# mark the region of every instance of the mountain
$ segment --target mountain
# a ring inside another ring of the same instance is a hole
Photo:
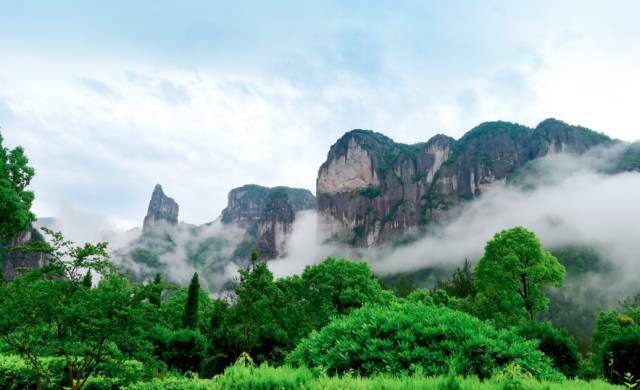
[[[13,250],[16,247],[28,245],[36,241],[41,241],[44,239],[37,229],[30,225],[29,230],[18,234],[9,244],[10,251],[2,265],[2,274],[5,281],[11,281],[22,272],[28,269],[42,267],[47,261],[45,253],[27,251]]]
[[[533,129],[517,124],[499,121],[482,123],[468,132],[458,140],[442,135],[437,135],[426,142],[410,145],[397,143],[384,135],[367,130],[352,130],[341,137],[330,149],[326,160],[319,169],[317,180],[318,212],[333,223],[334,239],[359,247],[368,247],[405,239],[431,223],[441,221],[452,206],[482,195],[491,187],[505,185],[508,179],[529,161],[550,154],[565,152],[580,154],[597,145],[611,145],[614,141],[605,135],[582,127],[569,125],[559,120],[547,119]]]
[[[285,187],[279,187],[269,188],[251,184],[231,190],[228,196],[228,206],[222,211],[221,220],[223,224],[235,224],[245,230],[244,246],[257,250],[261,258],[270,259],[285,256],[285,238],[291,231],[295,216],[298,211],[316,208],[316,199],[309,190]],[[236,253],[241,257],[248,258],[248,253]]]
[[[314,209],[316,205],[315,197],[309,190],[285,187],[270,188],[251,184],[232,189],[229,193],[227,206],[216,220],[202,225],[193,225],[178,221],[178,204],[164,193],[160,185],[156,185],[152,194],[141,235],[124,248],[117,250],[114,256],[123,268],[129,270],[135,280],[144,280],[160,272],[171,281],[182,282],[181,278],[190,277],[192,272],[198,271],[210,290],[220,290],[227,281],[227,272],[230,267],[244,266],[248,262],[251,251],[256,250],[262,259],[268,260],[284,256],[286,239],[290,233],[298,211]]]
[[[148,208],[147,214],[144,220],[143,227],[143,232],[148,233],[164,224],[175,225],[178,223],[179,207],[175,200],[165,195],[161,185],[157,184],[154,189],[152,195]]]

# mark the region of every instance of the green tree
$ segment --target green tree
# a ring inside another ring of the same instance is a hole
[[[65,240],[62,234],[44,229],[49,236],[50,244],[42,242],[33,250],[44,251],[48,257],[48,264],[19,277],[14,281],[0,288],[0,338],[17,353],[26,359],[34,369],[38,389],[42,388],[42,356],[59,356],[65,359],[67,372],[72,389],[77,390],[83,386],[99,365],[113,350],[110,345],[126,345],[131,342],[132,329],[141,317],[134,313],[139,302],[135,293],[124,279],[118,275],[109,260],[105,243],[94,245],[75,246],[72,242]],[[102,275],[102,279],[97,288],[83,288],[84,277],[80,270],[90,270]]]
[[[35,215],[30,211],[34,196],[33,192],[27,190],[34,173],[34,169],[28,165],[28,158],[25,156],[23,148],[19,146],[13,149],[9,149],[3,146],[3,139],[0,134],[0,238],[5,244],[19,233],[29,230],[29,223],[35,220]]]
[[[189,286],[187,300],[185,305],[184,312],[182,319],[182,327],[189,329],[198,329],[198,310],[200,285],[197,271],[193,276]]]
[[[149,302],[158,307],[161,305],[162,292],[165,286],[162,280],[162,277],[160,273],[156,273],[154,280],[149,287]]]
[[[392,299],[392,294],[383,290],[368,264],[361,262],[354,262],[343,259],[336,259],[329,257],[320,264],[306,267],[302,275],[302,282],[304,286],[304,298],[308,303],[309,307],[308,314],[315,330],[327,324],[332,317],[348,313],[350,310],[361,307],[364,303],[382,303]]]
[[[461,298],[472,297],[476,295],[476,282],[470,262],[466,258],[464,263],[461,267],[457,267],[454,272],[448,280],[438,282],[437,288],[445,290],[449,296]]]
[[[92,275],[90,270],[88,270],[83,279],[82,283],[83,287],[90,288],[91,288],[93,284],[93,280]]]
[[[522,227],[517,227],[498,233],[487,243],[484,254],[476,267],[475,272],[478,283],[478,291],[483,295],[479,301],[492,308],[491,313],[502,317],[498,322],[519,321],[524,318],[532,320],[536,312],[547,309],[549,300],[544,291],[545,287],[552,286],[561,287],[564,279],[565,269],[551,253],[543,249],[539,240],[534,233]]]
[[[417,287],[415,283],[411,278],[406,275],[402,275],[399,279],[397,283],[394,288],[395,295],[401,298],[404,298],[410,295]]]
[[[276,304],[280,299],[281,292],[274,282],[273,275],[264,262],[259,261],[257,253],[253,251],[249,268],[240,270],[240,280],[234,289],[236,301],[227,318],[230,345],[235,358],[243,352],[248,353],[258,361],[267,360],[275,349],[288,345],[286,334],[282,326],[283,319],[279,315],[279,309]]]

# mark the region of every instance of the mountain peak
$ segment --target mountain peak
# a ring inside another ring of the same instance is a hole
[[[153,230],[160,225],[164,223],[172,225],[176,225],[178,221],[179,207],[175,200],[165,195],[162,187],[160,184],[156,184],[154,188],[148,208],[147,214],[144,220],[143,228],[143,232],[147,233]]]

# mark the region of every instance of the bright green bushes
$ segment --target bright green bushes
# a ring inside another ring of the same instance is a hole
[[[289,363],[321,369],[331,375],[353,372],[366,376],[384,373],[399,375],[420,372],[426,375],[444,375],[453,363],[458,373],[488,378],[496,369],[514,362],[538,378],[559,378],[563,376],[552,368],[550,360],[536,349],[537,341],[527,341],[516,335],[505,330],[498,330],[472,316],[443,307],[429,306],[412,302],[392,303],[385,307],[367,306],[354,311],[348,316],[335,320],[318,332],[312,332],[308,338],[302,340],[288,358]]]
[[[35,389],[36,379],[35,373],[31,365],[19,356],[11,355],[0,355],[0,389],[9,390]],[[68,382],[65,370],[65,360],[62,358],[39,358],[42,368],[42,375],[41,380],[45,388],[60,388]]]
[[[564,331],[553,327],[548,323],[543,323],[528,322],[516,327],[515,332],[519,335],[528,340],[538,340],[539,344],[538,349],[550,357],[553,363],[554,367],[568,377],[575,377],[578,371],[580,359],[575,343],[571,337]]]
[[[599,366],[604,377],[614,383],[622,383],[625,373],[631,373],[636,379],[640,378],[640,308],[627,310],[623,314],[616,311],[600,314],[597,320],[597,325],[593,337],[594,362]]]
[[[219,390],[270,389],[287,390],[368,390],[372,389],[397,390],[413,389],[430,390],[497,390],[514,389],[539,390],[622,390],[621,387],[609,385],[600,381],[588,382],[575,380],[554,382],[540,382],[523,373],[516,367],[509,369],[509,373],[496,378],[482,381],[475,377],[429,377],[418,375],[413,376],[379,375],[368,377],[361,377],[353,375],[335,376],[331,377],[315,373],[305,368],[293,368],[285,366],[276,368],[265,365],[258,367],[247,365],[235,365],[228,368],[225,373],[210,380],[177,378],[157,379],[147,383],[134,384],[123,389],[130,390],[202,390],[206,389]]]

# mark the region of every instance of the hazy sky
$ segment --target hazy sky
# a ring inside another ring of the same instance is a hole
[[[181,219],[195,224],[213,220],[225,205],[229,189],[247,183],[296,186],[314,190],[317,170],[332,143],[346,131],[355,128],[375,129],[405,143],[424,141],[438,132],[457,137],[482,121],[502,119],[534,126],[546,117],[554,117],[626,140],[640,139],[637,116],[640,86],[640,2],[534,1],[385,2],[381,1],[254,2],[180,1],[0,1],[2,28],[0,39],[0,126],[8,146],[23,145],[38,173],[33,185],[37,198],[34,210],[41,216],[57,216],[70,208],[106,215],[121,227],[141,223],[155,182],[180,203]]]

